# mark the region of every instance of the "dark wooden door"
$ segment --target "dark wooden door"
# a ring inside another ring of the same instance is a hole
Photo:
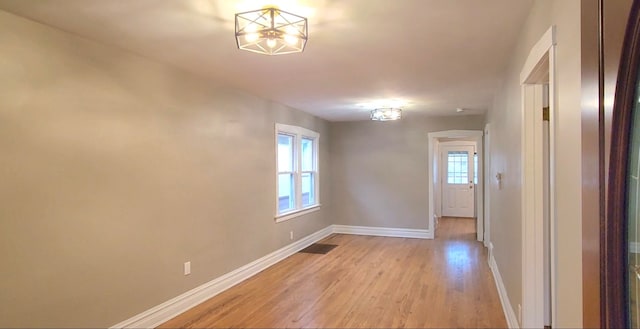
[[[611,130],[611,147],[610,152],[607,215],[604,220],[601,232],[603,250],[602,259],[603,263],[602,280],[602,326],[609,328],[640,327],[640,308],[638,304],[640,296],[640,235],[640,153],[640,96],[639,89],[640,43],[640,0],[635,0],[632,6],[625,34],[616,87]]]

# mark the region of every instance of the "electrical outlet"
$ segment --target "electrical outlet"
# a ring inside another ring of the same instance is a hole
[[[293,231],[290,231],[290,240],[293,240],[294,239],[294,235]]]
[[[184,275],[187,275],[191,274],[191,262],[189,261],[184,263]]]

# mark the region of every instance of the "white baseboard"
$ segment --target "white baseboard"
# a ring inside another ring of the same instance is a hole
[[[180,314],[188,310],[249,278],[280,261],[290,256],[312,244],[325,238],[333,233],[333,226],[328,227],[286,246],[261,258],[213,280],[184,293],[172,299],[154,307],[129,319],[112,326],[111,328],[154,328]]]
[[[314,243],[334,233],[394,237],[433,239],[433,232],[428,230],[371,227],[336,225],[332,225],[323,229],[252,262],[224,275],[195,288],[111,327],[112,328],[154,328],[167,321],[232,287]]]
[[[495,280],[496,285],[500,299],[507,323],[509,328],[519,328],[518,320],[513,309],[509,300],[508,295],[501,276],[497,265],[493,256],[493,245],[491,242],[489,245],[489,265]]]
[[[395,228],[375,227],[355,226],[337,225],[333,225],[333,232],[341,234],[366,235],[373,236],[396,237],[408,238],[433,239],[433,231],[424,229],[415,229]]]

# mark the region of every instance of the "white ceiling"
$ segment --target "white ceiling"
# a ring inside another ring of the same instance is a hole
[[[368,119],[371,108],[402,104],[405,119],[417,115],[461,115],[454,109],[465,108],[464,114],[483,114],[490,105],[518,33],[532,4],[529,0],[271,0],[0,0],[0,9],[157,60],[206,76],[220,83],[335,121]],[[258,9],[268,5],[276,5],[281,9],[309,17],[309,41],[303,54],[268,56],[237,50],[233,33],[235,12]]]

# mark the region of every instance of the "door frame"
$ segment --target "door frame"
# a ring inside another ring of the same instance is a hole
[[[549,94],[549,208],[550,234],[551,302],[552,325],[556,323],[556,239],[555,175],[555,127],[557,103],[557,94],[555,77],[556,61],[556,26],[551,26],[531,50],[520,74],[521,96],[521,139],[522,151],[521,155],[522,185],[521,195],[522,235],[522,306],[521,327],[544,327],[544,279],[543,272],[544,264],[543,245],[544,241],[543,220],[543,177],[542,118],[527,110],[527,99],[531,86],[538,86],[540,77],[548,74]]]
[[[491,199],[490,190],[490,184],[488,183],[484,187],[484,243],[485,247],[489,248],[490,243],[491,239],[490,233],[491,229],[490,208],[491,204],[490,197]],[[491,155],[490,131],[490,124],[486,123],[484,130],[484,150],[487,155]],[[484,164],[485,171],[483,175],[489,183],[492,175],[491,174],[491,156],[488,156],[484,158],[483,166]]]
[[[439,138],[454,138],[471,140],[476,142],[478,157],[478,186],[476,186],[477,240],[483,242],[484,234],[484,204],[483,200],[484,182],[484,174],[483,130],[448,130],[446,131],[432,132],[428,133],[428,206],[428,219],[430,235],[431,240],[435,237],[435,191],[434,187],[436,180],[439,176],[438,155],[439,151],[437,145]]]

